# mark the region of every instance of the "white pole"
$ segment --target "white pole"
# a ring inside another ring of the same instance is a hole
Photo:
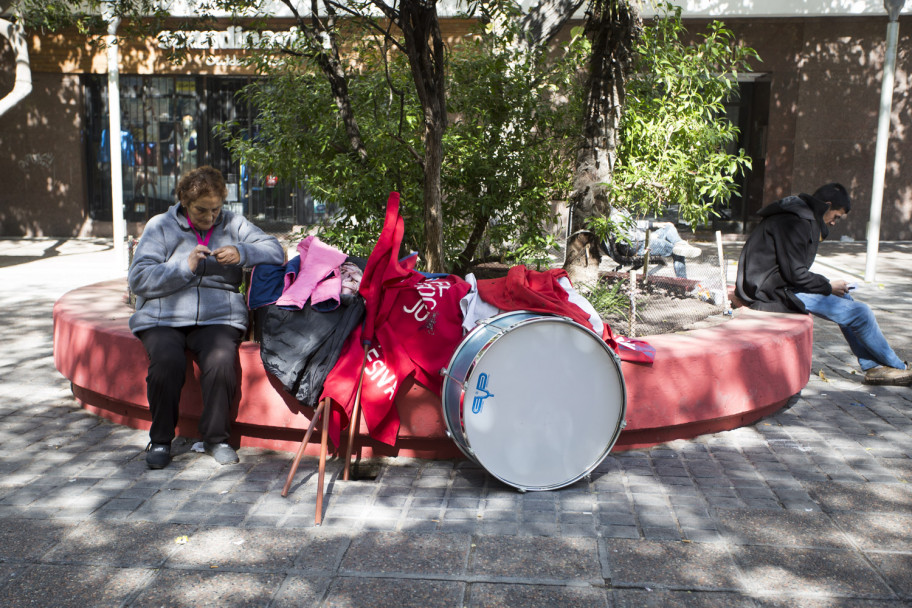
[[[629,309],[628,332],[628,336],[632,338],[636,336],[636,317],[637,275],[637,270],[629,270]]]
[[[721,283],[721,293],[719,299],[713,298],[713,303],[723,308],[723,314],[732,314],[732,309],[727,295],[728,289],[726,265],[723,250],[722,231],[716,231],[715,236],[716,236],[717,254],[719,261],[719,267]]]
[[[109,138],[111,166],[113,244],[115,252],[117,269],[126,269],[127,260],[126,251],[126,225],[123,210],[122,155],[121,132],[121,116],[119,82],[119,53],[116,32],[120,22],[120,18],[113,14],[111,3],[105,3],[104,15],[108,25],[108,33],[106,37],[108,80]]]
[[[898,16],[905,0],[885,0],[885,6],[889,13],[890,19],[888,25],[880,104],[870,211],[866,237],[867,241],[867,253],[864,280],[868,282],[874,282],[879,244],[881,217],[890,126],[899,25]]]

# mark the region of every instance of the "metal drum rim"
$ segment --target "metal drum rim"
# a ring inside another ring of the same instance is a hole
[[[470,459],[480,465],[491,475],[503,483],[522,492],[531,491],[546,491],[558,489],[571,485],[587,476],[604,461],[618,440],[621,432],[626,425],[627,391],[619,357],[602,338],[592,330],[565,316],[525,311],[510,311],[491,317],[488,321],[524,314],[534,315],[520,321],[493,335],[481,346],[472,358],[461,384],[467,382],[482,356],[493,343],[517,327],[534,323],[557,321],[587,333],[596,340],[609,355],[614,363],[620,390],[619,416],[609,440],[602,451],[589,467],[577,476],[567,480],[548,485],[526,486],[507,479],[488,468],[475,454],[468,436],[465,432],[464,404],[460,403],[458,415],[460,428],[454,430],[447,414],[446,402],[447,384],[454,381],[449,375],[449,371],[453,366],[472,332],[466,335],[453,354],[448,364],[442,388],[442,406],[444,422],[454,442],[460,450]]]

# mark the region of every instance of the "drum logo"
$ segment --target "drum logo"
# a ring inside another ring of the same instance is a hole
[[[477,414],[481,412],[485,400],[489,397],[494,397],[494,394],[489,392],[486,388],[488,380],[488,377],[486,373],[481,373],[476,384],[476,390],[480,393],[484,393],[481,395],[475,396],[473,400],[472,413]]]

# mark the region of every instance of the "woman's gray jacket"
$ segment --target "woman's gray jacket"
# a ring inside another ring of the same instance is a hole
[[[245,298],[239,291],[243,276],[243,268],[263,264],[283,264],[285,255],[277,239],[265,233],[242,216],[223,209],[214,226],[207,246],[213,251],[223,246],[234,245],[240,254],[240,264],[233,266],[223,266],[211,257],[200,261],[194,274],[190,269],[187,257],[198,244],[197,233],[191,228],[179,204],[175,204],[167,212],[153,217],[146,225],[129,270],[128,279],[130,288],[136,295],[136,311],[130,318],[129,327],[135,333],[157,326],[177,327],[221,324],[247,330],[248,314]]]

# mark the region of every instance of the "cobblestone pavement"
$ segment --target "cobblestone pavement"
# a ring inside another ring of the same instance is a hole
[[[521,494],[503,486],[470,462],[397,459],[363,463],[361,481],[339,482],[340,462],[329,461],[324,526],[313,527],[316,460],[304,459],[287,500],[280,497],[291,454],[242,448],[240,465],[225,468],[183,446],[171,467],[148,471],[141,453],[147,434],[107,422],[78,408],[52,360],[52,304],[67,289],[118,275],[106,241],[0,240],[0,308],[3,312],[0,399],[0,606],[268,606],[373,607],[605,606],[898,607],[912,603],[912,388],[862,386],[849,350],[835,325],[816,323],[812,375],[806,388],[783,410],[748,427],[641,450],[612,453],[589,479],[559,491]],[[861,284],[856,296],[872,305],[901,357],[912,355],[911,243],[883,243],[876,284]],[[865,255],[863,243],[823,243],[817,269],[828,275],[861,279]],[[727,256],[736,256],[739,245],[727,243]]]

